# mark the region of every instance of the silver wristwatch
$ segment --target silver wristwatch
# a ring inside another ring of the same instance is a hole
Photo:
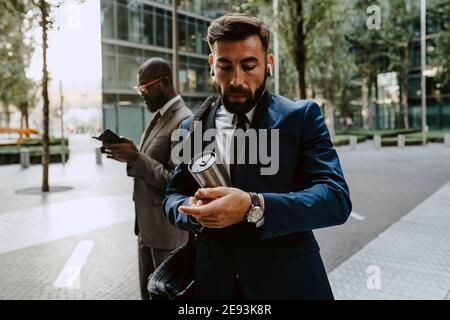
[[[255,224],[259,221],[264,217],[264,210],[260,201],[260,200],[259,196],[255,193],[253,192],[249,192],[249,194],[251,198],[252,203],[250,208],[247,213],[247,220],[249,223],[253,223]]]

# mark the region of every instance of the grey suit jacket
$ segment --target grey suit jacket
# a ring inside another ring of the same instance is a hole
[[[134,177],[134,184],[133,199],[135,203],[135,211],[136,215],[135,226],[135,233],[141,235],[144,245],[149,247],[161,249],[174,249],[187,241],[188,236],[187,232],[181,230],[172,225],[166,218],[163,212],[162,203],[167,185],[171,179],[175,165],[171,160],[170,156],[172,144],[171,141],[171,135],[174,129],[177,129],[183,120],[192,115],[192,113],[185,104],[183,100],[179,100],[170,107],[158,121],[156,125],[144,140],[148,127],[142,136],[140,146],[140,152],[134,164],[127,166],[127,172],[128,176]]]

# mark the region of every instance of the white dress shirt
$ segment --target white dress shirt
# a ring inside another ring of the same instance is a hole
[[[234,132],[236,128],[236,123],[233,124],[234,114],[227,111],[222,104],[218,109],[216,115],[215,121],[216,131],[215,142],[216,140],[216,152],[221,162],[224,166],[226,170],[231,181],[230,167],[231,149],[231,143]],[[255,110],[254,106],[250,111],[246,113],[247,118],[250,124],[252,122]]]

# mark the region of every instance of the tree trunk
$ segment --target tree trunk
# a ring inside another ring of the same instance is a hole
[[[5,127],[8,128],[10,127],[10,115],[9,102],[5,101],[3,102],[4,106],[5,120]]]
[[[28,101],[25,101],[20,103],[20,109],[19,107],[21,114],[21,123],[20,127],[23,129],[28,129],[29,127],[29,121],[28,108],[29,104]]]
[[[401,101],[403,117],[403,126],[405,129],[409,129],[408,108],[408,45],[406,45],[406,46],[402,48],[401,53],[402,63],[404,67],[402,71],[402,74],[400,74],[400,87]]]
[[[24,110],[24,102],[21,102],[18,107],[21,115],[20,122],[20,127],[21,129],[25,129],[24,126],[25,121],[24,117],[25,119]]]
[[[25,102],[24,109],[25,128],[28,129],[29,129],[29,111],[28,113],[29,103],[27,102]]]
[[[42,142],[43,146],[43,152],[42,159],[43,169],[42,192],[48,192],[49,190],[49,130],[49,108],[48,85],[47,55],[47,49],[48,45],[47,40],[48,33],[47,35],[48,27],[47,23],[49,12],[49,6],[45,0],[40,0],[40,4],[39,7],[41,14],[42,41],[43,65],[42,71],[43,73],[42,89],[43,103],[43,138]]]
[[[297,14],[298,20],[296,24],[297,43],[296,52],[296,65],[298,74],[299,82],[299,90],[301,99],[307,99],[306,92],[306,82],[305,78],[306,62],[306,55],[305,36],[303,26],[303,0],[297,0]]]

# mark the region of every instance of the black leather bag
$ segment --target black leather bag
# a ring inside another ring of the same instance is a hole
[[[169,257],[160,264],[150,276],[149,279],[147,288],[149,292],[151,300],[178,300],[193,299],[196,250],[195,236],[189,233],[189,241],[184,245],[179,247],[172,252]]]

